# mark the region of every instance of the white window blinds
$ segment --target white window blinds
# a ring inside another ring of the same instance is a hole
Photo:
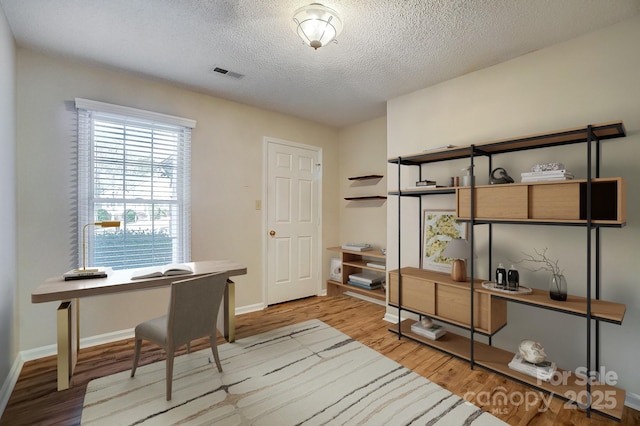
[[[111,267],[115,269],[135,268],[190,260],[190,161],[191,129],[196,126],[194,121],[166,115],[82,99],[76,99],[78,114],[78,222],[78,259],[82,259],[81,244],[81,229],[85,224],[102,221],[121,220],[120,229],[90,227],[87,236],[87,265]]]

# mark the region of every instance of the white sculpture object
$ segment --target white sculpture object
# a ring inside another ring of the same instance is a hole
[[[430,328],[433,324],[432,320],[428,317],[424,317],[421,319],[421,323],[424,328]]]
[[[537,364],[543,362],[546,358],[546,354],[542,345],[538,342],[531,340],[522,340],[519,346],[519,352],[522,357],[527,361],[531,363]]]

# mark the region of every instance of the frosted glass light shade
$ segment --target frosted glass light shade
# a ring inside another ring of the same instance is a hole
[[[292,22],[292,28],[305,43],[315,49],[325,46],[336,38],[342,30],[343,26],[341,20],[333,9],[327,7],[317,3],[314,3],[296,10],[294,14]]]

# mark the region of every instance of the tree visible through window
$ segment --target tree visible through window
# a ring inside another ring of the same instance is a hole
[[[108,266],[116,269],[135,268],[190,260],[190,134],[194,121],[86,100],[76,99],[79,126],[78,151],[78,229],[90,222],[118,220],[122,223],[120,228],[90,228],[87,261],[91,266]]]

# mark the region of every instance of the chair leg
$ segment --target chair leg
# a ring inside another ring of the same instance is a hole
[[[131,377],[134,377],[137,367],[139,360],[142,339],[136,339],[135,342],[135,348],[134,353],[133,366],[131,372]]]
[[[211,335],[210,338],[210,343],[212,351],[217,368],[219,372],[222,372],[222,369],[221,365],[217,348],[216,337],[215,335]]]
[[[166,401],[170,401],[172,397],[172,381],[174,361],[174,349],[169,348],[167,351],[166,364]]]

